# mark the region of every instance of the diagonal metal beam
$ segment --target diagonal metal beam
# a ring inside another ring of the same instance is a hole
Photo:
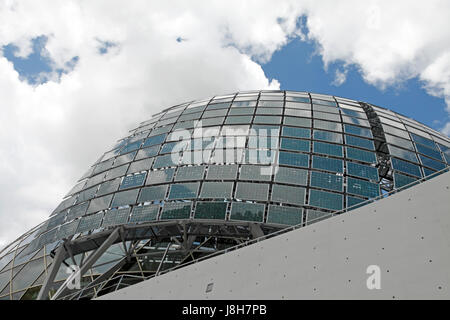
[[[48,294],[50,289],[59,270],[62,262],[64,261],[68,254],[66,249],[65,247],[65,243],[63,243],[57,250],[54,258],[53,259],[50,269],[40,290],[38,295],[37,300],[46,300],[49,298]]]
[[[52,298],[52,300],[56,300],[56,299],[64,294],[68,289],[68,284],[71,283],[75,278],[80,279],[86,273],[111,245],[115,243],[120,236],[120,232],[121,228],[116,228],[104,242],[100,246],[97,250],[90,254],[87,260],[81,265],[79,269],[70,276],[67,279],[60,287]]]

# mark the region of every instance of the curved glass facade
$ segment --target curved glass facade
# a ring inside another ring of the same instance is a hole
[[[152,226],[148,234],[131,236],[111,246],[83,277],[83,283],[89,283],[112,269],[129,254],[127,247],[138,257],[114,271],[145,276],[155,273],[156,266],[161,267],[161,255],[175,237],[177,244],[169,251],[173,260],[165,260],[162,268],[168,268],[191,258],[171,250],[186,243],[194,244],[205,254],[290,225],[311,223],[332,213],[358,204],[443,169],[450,163],[450,139],[418,122],[386,109],[366,103],[327,95],[287,91],[255,91],[224,95],[171,107],[143,122],[104,154],[81,178],[45,222],[18,239],[0,253],[0,299],[36,298],[53,260],[51,251],[65,242],[79,240],[122,226]],[[71,258],[72,263],[82,261],[94,248],[87,246]],[[62,266],[55,279],[52,294],[68,275]],[[221,229],[214,235],[205,230],[221,225],[230,227],[233,232]],[[143,259],[136,253],[152,253],[160,259]],[[196,231],[175,227],[181,225],[196,226]],[[190,231],[194,236],[188,241]]]

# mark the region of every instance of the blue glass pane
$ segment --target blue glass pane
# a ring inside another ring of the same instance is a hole
[[[355,208],[360,207],[356,205],[365,201],[366,201],[365,199],[357,198],[358,197],[347,196],[347,207],[357,206]]]
[[[283,126],[282,131],[282,135],[285,136],[289,137],[306,138],[310,138],[311,136],[311,130],[309,129],[300,128],[290,127]]]
[[[302,209],[300,208],[286,207],[284,206],[270,205],[268,211],[267,223],[271,223],[289,225],[296,225],[302,223]]]
[[[450,164],[450,148],[447,147],[441,144],[439,144],[439,146],[442,152],[443,153],[447,163]]]
[[[146,173],[139,173],[141,174],[137,174],[129,176],[124,177],[121,184],[119,189],[121,190],[134,187],[142,186],[144,183],[146,177]]]
[[[309,204],[312,206],[333,210],[342,210],[343,206],[343,195],[324,191],[315,190],[311,189],[309,197]]]
[[[171,185],[171,187],[168,199],[183,199],[196,198],[199,186],[199,182],[195,182],[197,183],[191,183],[175,184]]]
[[[436,172],[435,170],[432,170],[425,167],[423,167],[424,175],[427,176],[428,176]]]
[[[312,102],[314,104],[319,104],[326,105],[330,106],[337,107],[337,106],[336,102],[332,101],[323,100],[315,99],[313,97]]]
[[[139,150],[136,157],[136,160],[152,157],[158,154],[160,146],[158,145]]]
[[[350,147],[346,147],[347,157],[347,158],[371,163],[376,163],[376,158],[375,153],[354,148]]]
[[[343,191],[343,177],[335,174],[331,174],[327,173],[312,171],[311,174],[311,186],[316,187],[332,190],[339,191]]]
[[[343,142],[342,135],[342,134],[331,132],[318,130],[314,130],[313,136],[315,140],[321,140],[329,142],[341,143]]]
[[[313,151],[316,153],[324,154],[341,157],[343,156],[343,150],[341,145],[332,144],[321,142],[314,142],[313,145]]]
[[[289,96],[288,100],[293,101],[305,103],[310,103],[310,99],[305,97]]]
[[[374,198],[380,195],[380,188],[378,184],[363,180],[348,177],[347,182],[347,192],[353,194],[359,195],[371,198]]]
[[[407,176],[396,172],[394,172],[394,186],[395,188],[399,188],[414,182],[415,181],[417,181],[417,179],[412,177]]]
[[[345,133],[348,133],[365,137],[371,138],[373,137],[370,129],[363,128],[348,124],[344,124],[344,129]]]
[[[281,164],[300,167],[308,167],[309,165],[309,155],[296,153],[288,152],[279,152],[279,159],[278,163]]]
[[[347,135],[345,135],[346,144],[350,145],[355,146],[361,147],[366,149],[375,150],[374,144],[372,140],[370,140],[353,136]]]
[[[281,148],[284,149],[296,151],[302,151],[309,152],[310,148],[310,142],[309,140],[305,140],[286,138],[282,138],[281,141]]]
[[[121,148],[120,154],[128,153],[129,152],[139,149],[140,145],[142,144],[142,140],[140,140],[126,145],[122,150]]]
[[[177,165],[179,160],[179,156],[176,154],[169,154],[162,156],[158,156],[154,162],[153,167],[154,168],[160,168],[173,166]]]
[[[430,158],[420,155],[419,156],[419,157],[423,165],[439,171],[440,170],[444,169],[446,166],[444,163],[436,161]]]
[[[112,202],[111,207],[115,207],[127,205],[135,204],[138,195],[139,189],[135,189],[133,190],[118,192],[114,194],[114,198]]]
[[[378,169],[377,169],[373,167],[356,163],[352,162],[347,162],[347,174],[352,175],[373,180],[378,181],[379,178],[378,173]]]
[[[328,158],[317,156],[313,156],[312,165],[313,168],[317,169],[321,169],[334,172],[338,172],[343,173],[343,161],[338,159]]]
[[[164,142],[167,135],[168,134],[160,134],[162,135],[157,135],[146,139],[143,145],[143,148],[150,146],[151,146],[163,143]]]
[[[421,171],[419,166],[402,160],[394,158],[391,158],[393,168],[396,170],[400,171],[416,176],[420,177],[422,176]]]
[[[427,146],[431,148],[436,149],[435,143],[431,140],[416,134],[412,133],[411,134],[412,138],[414,141],[426,146]]]
[[[417,151],[423,154],[438,160],[441,161],[443,161],[442,157],[440,153],[437,149],[432,149],[428,147],[424,146],[420,144],[416,144]]]

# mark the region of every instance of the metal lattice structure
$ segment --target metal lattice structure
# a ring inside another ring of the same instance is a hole
[[[450,139],[418,122],[388,110],[366,103],[327,95],[287,91],[255,91],[224,95],[171,107],[143,122],[109,150],[88,170],[46,221],[19,238],[0,253],[0,299],[61,298],[80,289],[71,289],[68,267],[76,266],[81,279],[81,288],[93,288],[86,297],[97,296],[119,288],[114,282],[118,275],[126,275],[129,283],[138,282],[181,264],[207,256],[245,241],[273,233],[292,225],[304,225],[329,217],[334,213],[381,196],[446,168],[450,162]]]

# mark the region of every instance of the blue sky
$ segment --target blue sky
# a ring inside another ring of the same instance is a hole
[[[329,94],[371,103],[395,111],[425,124],[439,131],[448,119],[448,115],[445,109],[445,99],[431,96],[422,88],[422,83],[416,78],[407,81],[395,87],[390,86],[383,90],[365,82],[355,66],[349,68],[345,82],[339,86],[334,85],[335,73],[336,69],[341,69],[342,65],[336,63],[329,65],[326,72],[321,57],[316,53],[316,47],[314,43],[294,40],[275,53],[271,60],[262,66],[267,77],[279,79],[282,90],[295,90]]]

